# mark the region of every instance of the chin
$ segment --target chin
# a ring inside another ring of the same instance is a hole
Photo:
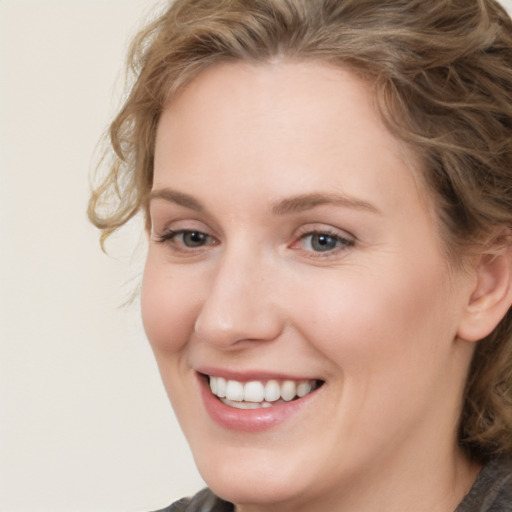
[[[293,502],[296,497],[301,494],[302,483],[294,478],[288,478],[280,472],[279,467],[277,466],[266,471],[253,471],[249,474],[227,470],[219,470],[216,475],[204,475],[205,480],[212,491],[218,496],[227,501],[240,505],[263,505],[269,507],[280,503]]]
[[[275,450],[261,449],[238,446],[219,450],[219,456],[209,456],[203,451],[203,455],[195,457],[196,463],[203,478],[211,490],[218,496],[227,501],[240,505],[260,505],[272,508],[271,505],[276,506],[281,503],[292,503],[296,500],[305,501],[310,494],[310,499],[314,499],[313,494],[319,494],[319,482],[313,483],[320,475],[297,457],[279,453]]]

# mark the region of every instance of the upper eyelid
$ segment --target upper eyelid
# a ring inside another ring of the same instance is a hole
[[[151,216],[151,232],[156,234],[157,232],[162,233],[170,231],[178,232],[179,231],[194,231],[203,232],[206,234],[211,234],[212,230],[200,219],[187,217],[167,218],[163,216],[160,218]]]
[[[332,228],[332,229],[327,228],[325,229],[321,229],[314,228],[316,229],[310,229],[310,228],[305,230],[301,233],[299,233],[299,236],[303,236],[311,234],[325,234],[341,238],[353,238],[350,234],[344,231],[340,234],[340,230]]]
[[[204,218],[201,214],[195,215],[190,215],[190,213],[173,213],[166,210],[158,213],[150,213],[151,227],[151,233],[156,235],[168,231],[198,231],[209,235],[215,238],[219,238],[219,233],[222,234],[222,231],[214,219]]]
[[[299,237],[305,236],[309,234],[327,234],[338,237],[344,239],[355,241],[356,237],[350,232],[345,229],[339,228],[331,225],[320,223],[312,223],[310,224],[306,224],[298,228],[295,235]]]
[[[210,238],[215,239],[215,236],[202,229],[190,228],[172,228],[168,227],[163,229],[160,235],[155,235],[159,237],[174,237],[181,234],[188,233],[200,233]]]

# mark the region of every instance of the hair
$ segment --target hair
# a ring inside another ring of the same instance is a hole
[[[512,226],[512,22],[502,7],[493,0],[177,0],[133,39],[128,62],[134,79],[128,97],[109,129],[112,157],[108,174],[92,192],[88,212],[90,220],[102,231],[102,242],[141,210],[145,215],[148,230],[147,199],[152,185],[155,138],[160,115],[171,98],[203,70],[218,63],[234,61],[265,62],[275,58],[322,61],[352,70],[374,86],[376,105],[388,129],[420,158],[422,177],[434,201],[443,240],[451,259],[460,261],[460,254],[497,231],[509,233]],[[472,459],[482,462],[497,456],[512,456],[512,315],[510,311],[491,334],[477,344],[466,385],[458,441]]]

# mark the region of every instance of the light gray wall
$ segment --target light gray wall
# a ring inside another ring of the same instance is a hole
[[[139,321],[138,304],[122,309],[118,308],[138,281],[143,257],[143,246],[130,256],[139,238],[136,226],[112,245],[113,258],[100,253],[96,231],[86,222],[85,211],[88,192],[88,177],[96,144],[118,102],[120,74],[127,41],[146,11],[153,5],[153,0],[0,0],[0,512],[136,511],[156,509],[177,498],[194,492],[202,485],[182,435],[172,415]],[[512,11],[512,0],[503,2]]]

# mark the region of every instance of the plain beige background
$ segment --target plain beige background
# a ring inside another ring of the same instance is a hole
[[[137,302],[129,308],[119,308],[137,282],[144,257],[134,249],[140,239],[136,227],[111,243],[113,258],[101,253],[96,230],[88,224],[85,213],[88,191],[88,173],[93,166],[95,147],[118,103],[123,82],[122,67],[129,37],[154,4],[153,0],[0,0],[0,512],[144,511],[156,509],[201,488],[201,482],[167,400],[141,326]]]
[[[0,0],[0,512],[136,512],[160,508],[181,496],[191,494],[203,485],[169,406],[141,325],[137,304],[119,308],[139,281],[145,250],[136,224],[112,241],[110,258],[99,251],[97,231],[88,224],[85,213],[88,191],[88,174],[93,166],[96,145],[119,101],[122,82],[122,67],[127,43],[140,21],[148,16],[156,2],[149,0]],[[512,0],[502,2],[512,11]]]

